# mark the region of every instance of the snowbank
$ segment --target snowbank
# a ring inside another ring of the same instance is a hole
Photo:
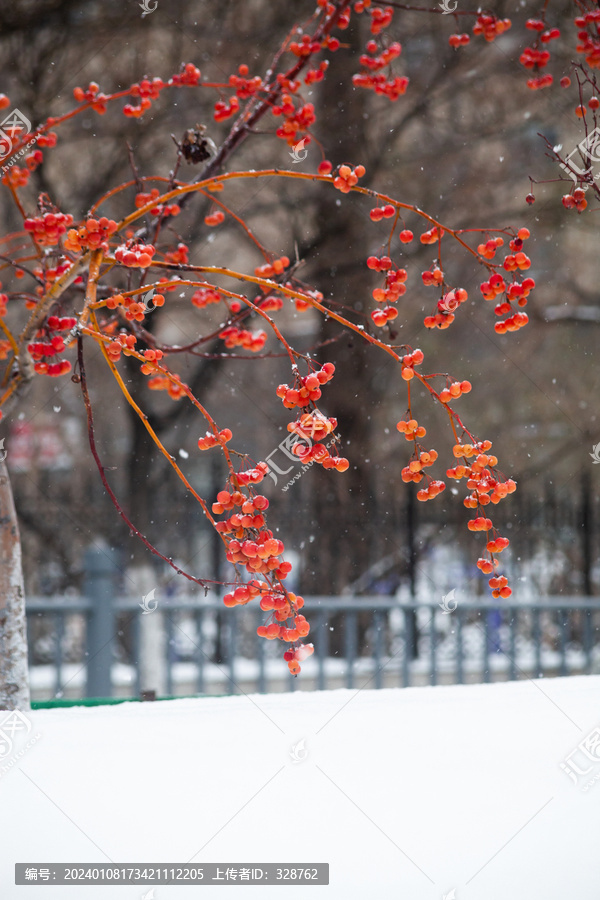
[[[266,897],[404,900],[440,900],[454,891],[455,900],[599,900],[598,837],[600,833],[600,746],[593,731],[600,726],[600,676],[472,686],[256,695],[31,712],[31,732],[15,735],[12,754],[0,760],[0,899],[76,900],[144,897],[151,886],[14,886],[14,862],[131,863],[330,863],[330,886],[254,886],[250,885],[154,886],[154,900],[240,896],[244,900]],[[560,762],[575,772],[570,778]]]

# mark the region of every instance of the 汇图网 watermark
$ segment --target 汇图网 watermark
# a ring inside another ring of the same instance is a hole
[[[13,710],[0,715],[0,778],[11,770],[15,765],[42,736],[38,733],[29,737],[32,730],[32,723],[25,714],[18,710]]]
[[[269,469],[266,474],[273,479],[276,486],[278,482],[278,476],[286,476],[295,468],[291,466],[284,470],[277,465],[271,458],[280,450],[290,461],[303,466],[286,485],[280,489],[285,492],[315,463],[313,458],[304,463],[302,458],[306,458],[306,452],[312,448],[315,435],[310,429],[299,427],[298,431],[288,435],[265,459]],[[324,445],[327,449],[339,439],[338,435],[333,435],[328,443]],[[302,444],[306,450],[301,455],[293,450],[297,445],[300,450]]]
[[[6,159],[12,151],[14,145],[15,139],[19,137],[23,131],[26,134],[31,131],[31,122],[20,110],[15,109],[6,116],[0,123],[0,159]],[[37,138],[34,138],[5,164],[2,164],[1,169],[3,174],[7,172],[14,164],[16,160],[22,157],[30,148],[36,142]]]
[[[560,768],[564,771],[576,786],[580,786],[582,791],[586,792],[592,785],[600,779],[600,726],[596,726],[588,734],[564,759],[560,764]]]
[[[592,172],[593,168],[592,164],[600,162],[600,127],[596,127],[573,149],[569,155],[565,157],[565,162],[560,163],[561,168],[572,178],[576,185],[584,178],[588,177]],[[591,163],[584,169],[581,164],[574,162],[573,158],[577,153],[582,160]],[[590,185],[584,183],[580,185],[585,192]],[[596,180],[600,179],[600,172],[592,177]]]

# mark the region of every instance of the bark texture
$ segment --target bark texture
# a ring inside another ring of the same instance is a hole
[[[0,461],[0,710],[28,710],[30,706],[25,599],[21,555],[20,537],[10,481],[5,461]]]

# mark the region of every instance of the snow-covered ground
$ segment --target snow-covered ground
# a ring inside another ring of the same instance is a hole
[[[600,677],[593,676],[487,685],[239,696],[38,711],[27,715],[32,731],[16,734],[11,754],[0,760],[0,897],[4,900],[78,900],[147,897],[151,886],[14,886],[14,863],[222,863],[226,865],[330,863],[330,885],[258,886],[246,885],[154,886],[154,900],[198,897],[273,897],[396,900],[560,900],[599,900],[600,765]],[[560,763],[587,774],[569,776]]]

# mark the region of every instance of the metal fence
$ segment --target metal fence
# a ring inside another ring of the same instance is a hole
[[[503,601],[498,604],[458,598],[456,608],[449,613],[436,602],[413,604],[382,596],[305,597],[305,612],[311,624],[310,640],[316,653],[302,664],[302,676],[294,679],[283,660],[280,641],[268,642],[256,636],[256,628],[266,617],[258,608],[225,609],[220,599],[189,596],[160,600],[154,612],[144,611],[138,598],[115,597],[112,576],[99,555],[88,559],[85,595],[78,598],[31,598],[27,605],[31,682],[33,699],[122,696],[137,697],[145,690],[141,662],[145,654],[154,653],[149,665],[164,672],[158,695],[176,696],[348,688],[368,688],[484,682],[600,672],[600,598],[548,597],[531,604]],[[146,641],[149,627],[154,634],[151,642]]]

